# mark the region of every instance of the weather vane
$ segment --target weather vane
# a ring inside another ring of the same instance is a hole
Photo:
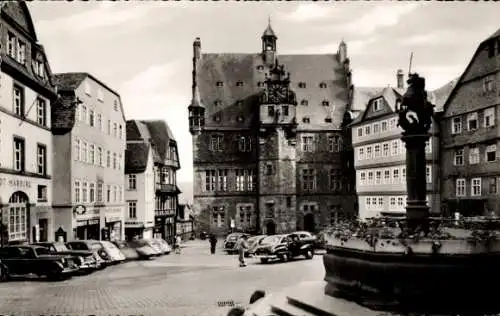
[[[409,65],[409,69],[408,73],[409,75],[411,74],[411,70],[413,57],[413,52],[411,52],[410,56]]]

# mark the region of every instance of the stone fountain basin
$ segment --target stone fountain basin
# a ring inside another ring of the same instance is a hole
[[[447,315],[462,313],[470,313],[477,315],[500,313],[500,301],[494,289],[500,281],[500,240],[494,240],[477,242],[466,239],[420,240],[379,239],[370,245],[366,240],[355,238],[345,239],[329,237],[327,247],[327,252],[323,257],[326,275],[324,279],[327,283],[325,290],[326,295],[346,298],[375,310],[420,312],[425,314],[440,313]],[[432,245],[436,243],[440,243],[437,250]]]

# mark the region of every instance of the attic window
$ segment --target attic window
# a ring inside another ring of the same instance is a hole
[[[322,105],[325,106],[329,106],[329,101],[325,101],[327,100],[323,101],[322,100]]]
[[[217,81],[216,86],[218,87],[222,87],[223,86],[223,82],[221,81]]]
[[[308,106],[308,100],[305,100],[305,99],[301,101],[301,105],[306,106]]]
[[[238,87],[242,87],[243,85],[243,81],[237,81],[236,86]]]
[[[373,102],[373,111],[376,112],[381,110],[382,108],[381,103],[381,99],[375,99]]]
[[[114,100],[114,110],[117,111],[118,111],[118,101],[116,100]]]
[[[221,106],[222,105],[222,101],[220,100],[216,100],[215,102],[214,100],[214,105],[217,106]]]
[[[257,68],[258,71],[263,71],[264,70],[264,66],[262,65],[258,65]]]
[[[238,123],[242,123],[244,120],[242,115],[238,115],[236,119],[236,120]]]
[[[306,88],[306,83],[304,82],[299,82],[298,85],[299,88]]]
[[[327,84],[323,82],[319,84],[319,87],[322,88],[327,88]]]
[[[305,123],[310,123],[310,118],[308,117],[303,117],[302,122]]]
[[[332,118],[325,118],[325,122],[328,123],[332,123]]]
[[[221,121],[221,118],[219,114],[217,114],[213,116],[213,120],[218,123],[219,122]]]

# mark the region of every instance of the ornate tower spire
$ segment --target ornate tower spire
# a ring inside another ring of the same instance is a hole
[[[263,34],[261,38],[262,40],[262,51],[263,59],[266,64],[271,65],[274,63],[276,52],[276,45],[277,37],[271,25],[271,19],[269,15],[268,20],[268,25]]]

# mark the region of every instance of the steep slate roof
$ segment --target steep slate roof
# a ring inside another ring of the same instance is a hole
[[[25,1],[2,1],[0,4],[0,8],[2,12],[4,12],[11,18],[29,34],[36,43],[38,41],[33,22],[29,9]]]
[[[435,105],[435,109],[434,110],[435,112],[439,112],[443,111],[443,107],[445,103],[450,95],[452,91],[458,82],[459,77],[457,77],[443,86],[429,93],[428,94],[428,99],[429,99],[431,103]]]
[[[258,87],[256,83],[265,81],[265,75],[271,69],[263,63],[262,54],[203,53],[197,64],[197,81],[201,100],[206,109],[206,115],[205,126],[209,128],[250,128],[255,120],[258,112],[256,108],[259,104],[259,94],[263,91],[263,87]],[[348,100],[348,90],[345,71],[336,54],[312,55],[278,55],[276,57],[279,63],[285,65],[285,71],[290,72],[291,81],[290,88],[295,91],[297,98],[297,121],[299,125],[298,129],[317,130],[340,129]],[[298,88],[298,82],[306,82],[306,88]],[[306,124],[301,121],[305,116],[309,117],[310,123]],[[308,100],[308,107],[300,104],[302,99]],[[215,122],[214,118],[215,114],[220,115],[220,122]],[[319,84],[323,82],[327,84],[327,88],[320,88]],[[243,122],[238,122],[237,116],[243,116]],[[223,82],[222,88],[215,85],[219,81]],[[329,101],[329,106],[322,105],[322,101]],[[242,81],[244,86],[237,86],[237,81]],[[332,119],[331,123],[324,122],[327,117]],[[222,105],[214,105],[217,100],[221,101]],[[263,66],[264,70],[259,70],[257,66]]]
[[[149,155],[150,150],[151,146],[148,142],[144,142],[140,143],[127,143],[125,155],[125,174],[136,173],[141,173],[145,171],[147,166]]]

